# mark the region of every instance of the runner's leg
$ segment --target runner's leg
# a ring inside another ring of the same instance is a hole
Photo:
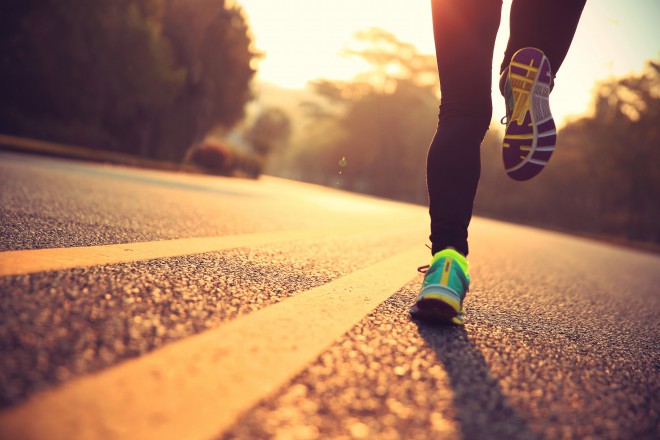
[[[514,53],[525,47],[534,47],[541,50],[549,60],[553,76],[555,76],[565,58],[575,34],[580,17],[587,0],[513,0],[510,13],[510,35],[502,64],[500,69],[501,73],[507,68]]]
[[[494,44],[500,20],[502,0],[433,0],[432,5],[434,35],[441,90],[441,101],[438,127],[428,152],[427,167],[427,183],[430,204],[432,253],[434,253],[451,246],[466,256],[468,252],[467,230],[472,214],[473,203],[480,174],[480,145],[488,128],[492,113],[491,90],[491,75]]]

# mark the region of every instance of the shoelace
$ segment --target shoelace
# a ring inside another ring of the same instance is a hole
[[[507,115],[506,115],[501,118],[500,123],[503,125],[507,125],[508,121]]]
[[[417,268],[417,271],[425,274],[430,267],[430,265],[425,265]],[[432,247],[428,245],[430,244],[425,244],[426,247],[430,250],[432,250]]]

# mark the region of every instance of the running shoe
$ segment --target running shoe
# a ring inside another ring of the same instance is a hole
[[[435,254],[429,266],[419,267],[419,271],[425,273],[422,289],[415,304],[410,311],[412,317],[429,321],[464,325],[463,301],[469,288],[470,278],[468,272],[468,263],[464,256],[452,249],[446,249]]]
[[[508,175],[515,180],[524,181],[535,177],[547,164],[554,150],[556,142],[556,127],[549,108],[549,96],[553,82],[549,60],[539,49],[528,47],[520,50],[515,53],[507,70],[503,71],[500,83],[502,93],[505,99],[507,115],[506,128],[502,151],[503,162]]]

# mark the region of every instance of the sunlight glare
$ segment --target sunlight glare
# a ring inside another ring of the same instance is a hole
[[[349,79],[368,68],[365,63],[352,57],[342,56],[343,49],[349,45],[355,33],[373,27],[386,29],[396,34],[401,40],[413,42],[421,52],[430,53],[434,51],[429,5],[425,3],[399,1],[355,0],[336,0],[332,2],[309,0],[268,1],[264,0],[244,0],[240,2],[245,8],[255,37],[257,49],[265,51],[265,58],[259,63],[261,79],[284,87],[301,88],[309,81],[320,78]]]
[[[402,41],[414,44],[421,53],[432,54],[434,49],[430,1],[414,2],[407,0],[337,0],[330,2],[323,0],[236,0],[244,7],[254,35],[256,48],[266,54],[259,64],[258,80],[272,83],[284,88],[301,89],[309,82],[320,78],[350,80],[370,67],[363,61],[342,54],[357,32],[372,28],[380,28],[391,32]],[[593,89],[598,80],[641,70],[646,59],[660,56],[660,32],[657,24],[660,20],[660,3],[655,0],[640,0],[633,5],[615,0],[601,0],[597,2],[588,1],[570,51],[558,75],[552,103],[555,119],[561,124],[568,115],[582,114],[590,109]],[[493,58],[494,120],[499,120],[503,101],[496,88],[499,67],[508,35],[508,19],[511,0],[504,0],[502,18]]]

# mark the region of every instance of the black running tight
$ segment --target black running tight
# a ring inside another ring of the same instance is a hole
[[[464,254],[468,253],[467,232],[480,173],[480,145],[488,128],[492,114],[491,91],[491,78],[494,44],[501,17],[502,0],[432,0],[433,25],[441,91],[441,100],[438,127],[428,153],[427,166],[427,185],[430,199],[431,239],[433,253],[450,246]],[[510,36],[500,71],[505,71],[515,51],[525,47],[535,47],[543,51],[550,61],[553,74],[559,69],[568,51],[586,0],[513,0],[510,19]]]

